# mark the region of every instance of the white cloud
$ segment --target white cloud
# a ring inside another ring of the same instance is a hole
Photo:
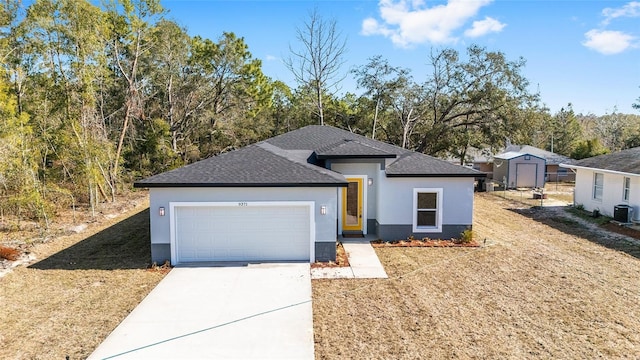
[[[471,28],[466,30],[464,33],[465,36],[474,38],[483,36],[489,33],[495,32],[499,32],[507,25],[502,23],[497,20],[487,16],[484,20],[478,21],[474,21]]]
[[[279,60],[279,58],[275,56],[271,55],[266,55],[265,60],[268,61],[275,61]]]
[[[634,40],[634,36],[618,31],[601,30],[593,29],[585,33],[586,40],[582,44],[587,47],[603,54],[610,55],[620,53],[633,46],[632,41]]]
[[[457,40],[453,34],[454,31],[460,28],[471,18],[475,16],[480,8],[489,4],[493,0],[448,0],[447,5],[438,5],[431,7],[426,7],[423,0],[380,0],[379,7],[381,22],[373,18],[368,18],[363,21],[361,34],[366,35],[380,35],[390,38],[394,44],[404,47],[428,42],[435,43],[451,43]]]
[[[602,23],[606,25],[612,20],[621,17],[640,17],[640,2],[636,1],[632,1],[619,8],[606,8],[602,10],[602,15],[605,16],[605,19]]]

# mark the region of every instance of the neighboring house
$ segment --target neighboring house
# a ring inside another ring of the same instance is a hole
[[[546,163],[545,159],[531,154],[518,152],[507,152],[494,156],[493,167],[493,179],[501,183],[508,188],[542,188],[545,184],[545,167]]]
[[[601,155],[576,161],[571,164],[560,164],[561,167],[571,169],[576,173],[576,179],[574,197],[574,204],[583,206],[585,210],[592,212],[596,210],[607,216],[614,216],[616,207],[624,209],[628,207],[634,221],[640,221],[640,146],[610,154]]]
[[[571,164],[574,160],[568,157],[528,145],[512,145],[507,146],[503,152],[516,152],[534,155],[541,158],[545,159],[546,163],[545,172],[545,180],[549,182],[561,181],[562,182],[570,182],[575,181],[575,175],[570,171],[565,168],[558,166],[562,163],[567,164]]]
[[[138,181],[133,186],[150,189],[151,252],[153,262],[162,262],[170,258],[172,264],[209,261],[316,261],[335,260],[336,242],[341,234],[356,235],[373,234],[384,240],[404,239],[409,236],[439,238],[457,237],[472,225],[474,178],[485,175],[473,170],[328,126],[308,126],[246,147]]]

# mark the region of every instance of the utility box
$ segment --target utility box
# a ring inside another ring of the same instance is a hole
[[[614,220],[623,223],[627,223],[631,222],[633,209],[629,205],[622,204],[614,206]]]

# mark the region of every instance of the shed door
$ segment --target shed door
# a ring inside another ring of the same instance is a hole
[[[537,164],[516,164],[516,187],[526,187],[530,188],[537,187]]]
[[[235,203],[229,206],[225,203],[206,206],[190,205],[174,207],[174,235],[172,261],[178,263],[220,261],[310,261],[311,219],[310,214],[312,207],[308,205],[279,205],[255,206],[251,203]]]

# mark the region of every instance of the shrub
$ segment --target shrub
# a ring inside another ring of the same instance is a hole
[[[15,249],[3,246],[0,246],[0,259],[5,259],[10,261],[14,261],[18,259],[19,255],[19,251]]]
[[[461,233],[461,242],[467,244],[465,243],[470,243],[473,239],[473,231],[469,229],[465,230]]]

